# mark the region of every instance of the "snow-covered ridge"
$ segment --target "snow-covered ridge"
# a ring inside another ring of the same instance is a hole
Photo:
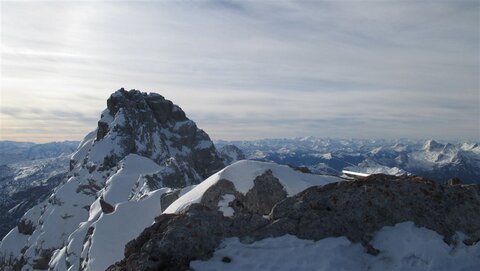
[[[277,178],[289,196],[295,195],[309,187],[319,185],[323,185],[341,180],[336,177],[302,173],[284,165],[279,165],[274,163],[245,160],[241,160],[225,168],[207,179],[198,185],[193,189],[172,203],[163,213],[177,213],[193,203],[199,203],[207,190],[221,180],[227,180],[232,182],[238,192],[245,194],[254,186],[254,179],[269,170],[271,171],[273,176]]]

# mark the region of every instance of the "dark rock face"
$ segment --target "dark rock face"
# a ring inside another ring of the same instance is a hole
[[[248,209],[263,215],[269,214],[275,204],[279,202],[287,197],[287,193],[277,178],[273,175],[271,170],[267,170],[263,175],[257,176],[254,180],[254,186],[245,196],[245,205]]]
[[[154,174],[158,180],[156,183],[161,183],[164,187],[177,188],[182,188],[187,186],[193,182],[190,180],[203,180],[203,179],[190,164],[185,161],[179,161],[172,158],[167,160],[161,164],[166,170],[158,172]],[[154,184],[153,180],[149,185],[149,186]]]
[[[288,165],[292,168],[297,171],[304,173],[312,174],[312,172],[308,167],[304,166],[300,166]]]
[[[351,241],[368,243],[374,233],[383,227],[406,221],[413,221],[416,225],[433,230],[444,236],[444,240],[449,244],[455,231],[460,231],[465,233],[475,240],[480,239],[480,217],[477,212],[480,205],[480,190],[478,185],[462,186],[446,186],[421,178],[396,177],[381,175],[373,175],[363,180],[334,183],[319,187],[312,187],[291,198],[286,199],[275,206],[269,218],[275,222],[256,233],[257,238],[263,238],[280,233],[288,233],[296,235],[300,238],[317,240],[331,236],[347,236]]]
[[[98,140],[99,140],[103,139],[108,132],[108,124],[104,122],[100,121],[98,122],[97,139]]]
[[[204,260],[210,257],[223,238],[238,236],[244,241],[252,241],[289,234],[295,235],[303,239],[317,240],[334,236],[346,236],[354,242],[361,242],[369,253],[374,254],[378,251],[368,243],[374,234],[384,226],[391,226],[404,221],[412,221],[418,226],[426,227],[443,235],[446,242],[450,244],[454,231],[461,231],[470,237],[465,242],[468,246],[480,240],[480,217],[478,213],[480,206],[480,187],[476,185],[466,185],[446,186],[418,177],[391,177],[383,175],[374,175],[363,180],[340,182],[318,187],[311,187],[293,197],[287,198],[276,204],[271,211],[268,219],[246,208],[239,212],[235,211],[234,217],[224,217],[217,209],[215,203],[224,192],[235,193],[229,190],[231,182],[226,180],[213,189],[202,204],[193,204],[179,214],[165,214],[156,218],[155,224],[148,228],[136,239],[126,245],[124,260],[111,266],[108,270],[188,270],[190,260]],[[272,180],[267,171],[262,178]]]
[[[82,184],[77,187],[76,192],[85,194],[95,196],[98,191],[101,190],[102,187],[96,183],[93,179],[89,180],[88,179],[88,184]]]
[[[166,193],[162,194],[160,198],[161,212],[162,212],[168,208],[173,202],[179,198],[180,189],[178,189],[171,192]]]
[[[48,264],[53,254],[53,251],[51,250],[43,250],[41,253],[40,257],[34,261],[33,269],[43,270],[47,270],[49,267],[49,265]]]
[[[103,196],[99,201],[102,211],[107,214],[110,213],[114,212],[115,208],[115,207],[108,203],[103,199]]]
[[[234,195],[235,199],[230,203],[230,207],[234,209],[235,213],[253,213],[261,215],[268,215],[275,204],[286,198],[287,194],[280,182],[273,174],[271,170],[267,170],[266,172],[258,176],[254,180],[254,186],[244,195],[240,193],[236,190],[234,185],[231,181],[224,179],[220,180],[205,191],[200,203],[201,204],[213,210],[217,210],[219,202],[225,195],[229,194]]]
[[[243,152],[237,146],[230,144],[231,145],[226,145],[222,147],[218,150],[220,156],[226,165],[232,164],[233,163],[237,161],[246,159],[246,158]]]
[[[24,219],[22,219],[17,226],[19,232],[26,235],[30,235],[34,232],[35,228],[35,227],[32,222]]]

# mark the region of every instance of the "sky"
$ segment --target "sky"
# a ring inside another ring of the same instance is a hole
[[[480,140],[480,1],[446,0],[426,1],[355,1],[161,1],[52,2],[40,1],[0,2],[1,17],[0,98],[0,140],[44,142],[82,139],[89,131],[94,130],[109,95],[119,88],[132,89],[159,93],[182,107],[189,118],[193,120],[213,138],[229,140],[308,136],[350,138],[428,138],[454,140]]]

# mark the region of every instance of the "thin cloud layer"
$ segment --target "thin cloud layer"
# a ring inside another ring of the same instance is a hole
[[[1,139],[41,141],[79,139],[87,132],[95,128],[96,120],[110,93],[121,87],[158,92],[182,106],[189,116],[215,139],[247,139],[268,137],[317,136],[390,138],[395,137],[459,139],[479,140],[480,136],[480,62],[480,9],[478,1],[268,1],[131,2],[74,2],[2,2],[1,13]]]

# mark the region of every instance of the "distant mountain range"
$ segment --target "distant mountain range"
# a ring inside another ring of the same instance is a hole
[[[51,158],[61,156],[66,156],[71,154],[78,146],[80,142],[76,141],[51,142],[49,143],[39,144],[28,142],[0,141],[0,165],[11,164],[17,162],[24,161],[41,159],[46,158]]]
[[[61,182],[65,179],[68,168],[70,156],[74,150],[78,147],[79,142],[74,141],[54,142],[43,144],[38,144],[26,142],[0,141],[0,211],[0,239],[17,224],[24,213],[37,204],[45,200]]]
[[[216,141],[216,146],[234,145],[241,149],[247,159],[263,161],[270,161],[281,164],[287,164],[295,166],[307,166],[313,173],[341,175],[341,171],[345,169],[369,173],[384,173],[396,175],[404,173],[410,173],[428,178],[440,182],[444,182],[452,178],[457,177],[468,183],[480,183],[480,147],[478,142],[468,142],[452,144],[447,142],[441,143],[434,140],[410,140],[406,139],[394,140],[337,139],[309,137],[304,138],[282,139],[267,139],[251,141]]]

